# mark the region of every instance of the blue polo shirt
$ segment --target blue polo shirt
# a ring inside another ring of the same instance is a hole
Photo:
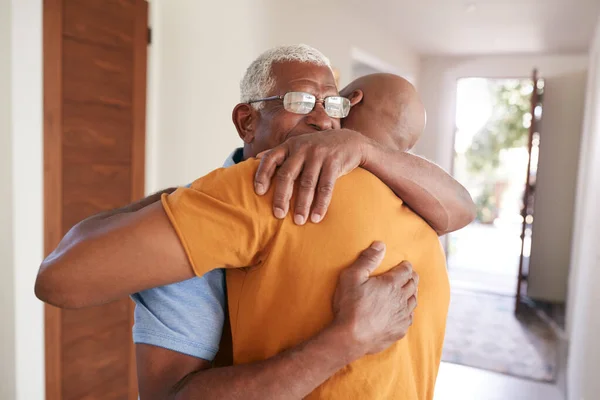
[[[223,328],[226,308],[225,275],[224,270],[218,269],[201,276],[181,282],[144,291],[134,294],[131,297],[136,304],[134,317],[133,336],[134,344],[142,343],[156,346],[211,361],[213,360],[218,351]],[[243,154],[241,149],[236,149],[225,162],[224,167],[228,167],[242,161]]]

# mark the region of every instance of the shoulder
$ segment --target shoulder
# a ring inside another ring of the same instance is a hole
[[[260,161],[256,159],[250,159],[229,167],[217,169],[193,182],[190,186],[191,189],[219,197],[221,196],[232,195],[236,197],[245,196],[255,193],[253,185],[254,180],[254,176],[259,165]]]
[[[253,184],[254,175],[260,163],[260,160],[254,159],[247,160],[226,168],[219,168],[200,178],[194,181],[190,186],[192,189],[204,191],[215,189],[215,188],[222,189],[226,186],[239,186],[243,188],[249,187]]]
[[[344,197],[354,199],[363,199],[368,198],[379,203],[395,206],[403,204],[403,200],[396,195],[387,185],[376,176],[370,172],[362,168],[357,168],[347,175],[340,178],[336,184],[334,191],[334,196],[336,196],[336,190],[340,192],[339,197]]]

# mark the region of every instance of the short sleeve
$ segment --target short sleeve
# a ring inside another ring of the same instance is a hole
[[[162,204],[183,246],[196,275],[200,276],[216,268],[236,268],[252,266],[259,262],[261,253],[281,222],[273,217],[271,213],[272,195],[256,196],[253,186],[254,176],[258,164],[257,160],[250,160],[226,169],[219,169],[196,181],[188,188],[180,188],[171,194],[162,196]]]
[[[134,316],[133,341],[137,344],[142,343],[164,348],[181,353],[211,361],[213,360],[218,350],[224,323],[226,306],[225,275],[223,270],[217,268],[201,277],[197,277],[181,282],[151,289],[134,294],[131,297],[136,304]]]

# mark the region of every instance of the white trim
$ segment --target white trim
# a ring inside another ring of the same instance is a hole
[[[12,0],[12,107],[13,207],[15,319],[16,381],[16,400],[36,400],[45,398],[44,351],[44,318],[43,305],[34,295],[33,288],[38,269],[43,257],[43,94],[42,83],[43,70],[42,51],[42,20],[43,8],[41,0]]]

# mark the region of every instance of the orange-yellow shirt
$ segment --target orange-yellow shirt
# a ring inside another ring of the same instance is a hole
[[[253,180],[259,161],[251,160],[226,169],[219,169],[193,183],[189,189],[183,188],[162,199],[164,207],[183,245],[196,274],[200,276],[215,268],[241,268],[227,270],[227,286],[235,365],[266,359],[315,335],[333,320],[332,299],[340,272],[356,260],[359,254],[375,240],[383,240],[387,246],[386,258],[374,274],[381,273],[408,259],[420,276],[418,305],[412,326],[405,337],[383,352],[361,358],[342,369],[313,392],[308,398],[371,399],[432,399],[441,355],[450,294],[444,254],[436,233],[383,183],[367,171],[358,169],[338,180],[326,218],[319,224],[294,225],[290,214],[284,221],[272,217],[272,191],[261,197],[254,194]]]

